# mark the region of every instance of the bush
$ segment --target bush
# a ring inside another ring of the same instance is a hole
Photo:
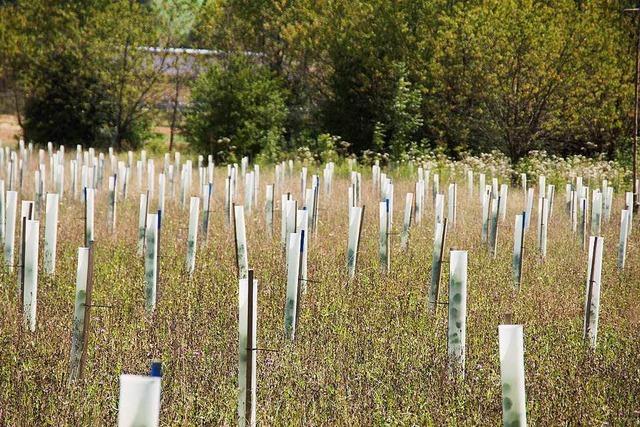
[[[343,139],[339,136],[323,133],[316,136],[307,133],[295,136],[288,141],[287,150],[281,151],[278,160],[284,160],[292,157],[308,164],[315,161],[319,164],[331,162],[338,162],[348,155],[348,150],[351,144]]]
[[[261,153],[267,160],[277,155],[283,136],[283,129],[287,113],[285,101],[286,96],[281,82],[265,67],[254,63],[242,56],[231,56],[223,65],[214,65],[196,81],[192,89],[192,106],[187,110],[185,120],[185,132],[188,140],[196,151],[213,154],[218,161],[236,161],[241,157],[246,155],[254,157]]]

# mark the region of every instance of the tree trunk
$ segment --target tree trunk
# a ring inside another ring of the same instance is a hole
[[[175,69],[176,67],[175,86],[174,97],[173,102],[172,115],[170,127],[170,133],[169,152],[173,152],[175,133],[177,118],[179,102],[180,84],[180,76],[179,59],[180,58],[176,57],[176,62]]]
[[[20,104],[18,96],[18,91],[16,87],[14,87],[12,91],[13,93],[14,103],[14,107],[17,120],[20,127],[22,131],[23,136],[25,135],[25,131],[24,126],[22,119],[22,115],[20,109]]]

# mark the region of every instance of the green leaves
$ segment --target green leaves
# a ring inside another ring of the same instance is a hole
[[[601,85],[585,75],[595,73],[610,73],[607,61],[615,61],[617,73],[632,68],[624,47],[603,37],[602,28],[613,26],[615,32],[622,28],[605,5],[593,3],[581,9],[572,1],[557,2],[552,6],[537,2],[494,1],[485,4],[455,8],[453,13],[442,22],[431,67],[434,74],[434,103],[429,105],[435,112],[433,125],[443,130],[439,134],[450,147],[459,140],[472,149],[487,151],[496,145],[513,159],[518,159],[533,149],[545,148],[554,152],[581,151],[589,140],[598,139],[601,150],[605,141],[615,140],[621,131],[620,120],[625,114],[624,110],[603,102],[592,105],[591,101]],[[620,103],[624,97],[624,91],[618,91],[606,100]],[[618,52],[604,60],[600,55],[603,48]],[[625,79],[619,74],[609,74],[612,82],[620,82]],[[577,125],[586,112],[592,124]],[[608,124],[596,130],[592,125],[602,120]],[[606,65],[598,71],[590,71],[595,63]]]
[[[15,100],[7,98],[21,119],[27,105],[26,135],[37,142],[87,142],[124,149],[141,146],[153,119],[160,116],[152,108],[173,92],[173,99],[196,103],[186,127],[193,145],[215,151],[217,159],[234,159],[242,153],[276,159],[282,150],[282,136],[287,135],[291,152],[324,133],[338,136],[349,142],[348,152],[361,154],[373,151],[401,161],[424,149],[440,148],[453,155],[500,150],[516,161],[532,150],[544,149],[553,154],[615,155],[630,134],[636,22],[622,13],[622,6],[604,0],[551,2],[504,0],[453,2],[446,0],[389,1],[385,0],[326,1],[205,0],[88,1],[78,2],[37,0],[0,5],[0,43],[3,47],[0,69]],[[142,46],[207,48],[258,59],[261,65],[218,65],[195,83],[192,99],[179,93],[186,80],[196,78],[187,72],[170,78],[165,71],[184,65],[195,57],[175,58],[138,49]],[[224,85],[213,77],[227,75]],[[175,102],[173,130],[179,113]],[[217,101],[202,102],[203,96]]]
[[[222,65],[214,65],[197,80],[192,90],[192,106],[186,114],[186,131],[189,142],[201,151],[213,154],[216,159],[226,161],[234,161],[245,155],[254,157],[265,147],[279,147],[287,111],[285,103],[285,92],[280,82],[267,68],[242,56],[232,56]],[[275,154],[277,148],[272,150]]]

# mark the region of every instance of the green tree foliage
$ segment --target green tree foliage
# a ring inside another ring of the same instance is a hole
[[[454,7],[452,13],[443,19],[438,35],[438,44],[431,63],[434,84],[429,106],[432,128],[439,130],[438,137],[450,147],[460,144],[465,148],[484,150],[497,147],[514,159],[520,158],[530,150],[544,148],[554,152],[565,152],[578,149],[593,138],[598,138],[602,128],[597,131],[582,119],[608,127],[608,140],[613,142],[621,129],[624,110],[614,105],[622,106],[624,65],[630,65],[619,45],[620,39],[614,45],[602,33],[608,22],[598,16],[607,6],[590,3],[579,9],[573,0],[558,1],[551,4],[535,1],[495,0],[472,6],[459,4]],[[605,89],[608,105],[596,101],[593,97]],[[592,81],[594,72],[607,83]],[[612,73],[611,62],[619,73]],[[603,48],[610,50],[603,55]]]
[[[440,42],[433,59],[433,71],[436,78],[434,104],[435,120],[446,123],[451,115],[463,114],[456,122],[456,132],[462,130],[462,142],[484,148],[497,144],[513,158],[518,158],[537,145],[552,124],[553,117],[551,113],[560,104],[570,85],[575,65],[571,60],[574,44],[575,16],[562,10],[574,1],[558,2],[552,7],[535,1],[495,0],[470,8],[459,4],[454,7],[453,13],[444,20],[439,35]],[[444,104],[442,98],[455,100]],[[438,111],[437,106],[444,106],[443,111]],[[469,127],[464,129],[465,121]]]
[[[411,146],[416,144],[415,137],[416,134],[423,124],[423,120],[420,113],[421,95],[419,90],[414,88],[408,77],[404,64],[400,64],[398,74],[401,76],[398,79],[388,122],[388,132],[391,136],[390,141],[390,150],[395,159],[399,159],[404,154],[410,151]]]
[[[139,147],[146,135],[151,117],[151,107],[158,94],[158,85],[165,65],[166,55],[159,54],[154,57],[141,47],[164,45],[158,16],[151,8],[133,0],[106,1],[94,0],[80,2],[35,0],[3,7],[0,12],[6,20],[6,36],[2,38],[10,43],[9,54],[2,63],[4,72],[13,85],[13,91],[23,102],[16,102],[16,113],[24,118],[23,124],[25,136],[37,143],[81,143],[125,149]],[[24,111],[19,107],[26,104]]]
[[[606,153],[611,158],[618,147],[624,145],[630,135],[631,115],[633,111],[633,89],[635,49],[635,26],[632,25],[633,19],[620,13],[621,2],[584,2],[576,32],[580,34],[581,42],[576,48],[574,57],[577,64],[573,78],[574,83],[569,89],[565,104],[560,106],[558,113],[558,127],[553,139],[554,149],[549,151],[565,154],[576,153],[591,155],[598,153]],[[630,6],[635,6],[634,2],[628,2]]]
[[[61,54],[55,61],[49,62],[50,67],[42,70],[41,78],[48,83],[35,89],[26,101],[24,116],[25,140],[43,143],[50,141],[63,141],[69,144],[81,144],[90,141],[96,146],[107,146],[111,144],[110,120],[115,113],[113,100],[107,97],[104,85],[92,75],[82,73],[82,67],[74,56]],[[79,73],[73,78],[69,78],[70,73]]]
[[[223,0],[212,3],[198,35],[201,43],[209,41],[229,49],[259,51],[265,55],[265,62],[283,77],[292,92],[289,131],[328,131],[349,141],[356,154],[372,148],[376,123],[385,137],[381,148],[397,157],[415,141],[430,141],[452,153],[500,149],[516,160],[532,149],[543,148],[559,154],[611,152],[628,130],[633,72],[633,22],[622,16],[623,5],[602,0],[543,2],[535,0],[499,0],[454,2],[447,0],[386,1],[382,0],[273,2],[261,0]],[[420,105],[420,117],[397,111],[399,82],[411,89],[411,109]],[[406,136],[404,126],[411,123],[411,131]]]
[[[153,117],[151,107],[163,91],[162,68],[171,66],[160,53],[151,58],[140,46],[187,46],[220,50],[257,59],[276,76],[286,90],[286,118],[277,128],[284,126],[289,149],[326,133],[348,140],[351,153],[375,151],[400,159],[425,144],[451,154],[499,150],[516,160],[535,148],[558,154],[615,155],[630,132],[633,92],[636,20],[621,11],[635,2],[600,0],[471,0],[467,1],[435,0],[298,0],[145,0],[90,1],[34,0],[30,2],[9,2],[0,8],[0,42],[6,55],[0,55],[0,71],[13,85],[16,110],[22,112],[24,98],[57,99],[58,105],[64,102],[56,88],[47,88],[62,67],[79,67],[69,72],[69,94],[83,97],[70,112],[81,112],[76,121],[89,120],[93,110],[99,120],[88,129],[101,129],[96,135],[111,135],[111,144],[117,148],[136,146],[134,134]],[[192,123],[190,129],[192,143],[215,148],[220,135],[238,138],[235,132],[219,129],[195,132]],[[189,76],[177,76],[163,92],[174,94],[171,127],[177,127],[179,90]],[[282,131],[273,132],[270,122],[250,133],[273,134],[264,150],[271,154]],[[197,103],[205,106],[203,80],[196,83]],[[279,84],[270,86],[274,98],[283,98]],[[245,90],[262,90],[255,97],[266,96],[262,85],[251,88],[247,82]],[[234,123],[254,122],[253,117],[238,117]],[[252,143],[246,152],[256,153],[261,148]],[[57,121],[38,118],[27,123]],[[46,116],[54,110],[41,109]],[[88,130],[87,139],[95,138]]]
[[[197,20],[197,16],[200,12],[205,0],[149,0],[150,5],[156,14],[163,29],[171,34],[170,38],[174,43],[174,47],[185,44],[192,35],[193,30]]]
[[[221,64],[210,67],[207,72],[201,75],[192,89],[192,105],[186,114],[185,130],[189,141],[193,147],[201,152],[213,154],[216,159],[233,161],[244,155],[255,156],[261,152],[268,157],[275,157],[281,144],[285,120],[287,115],[286,94],[279,79],[267,68],[241,55],[230,57]]]

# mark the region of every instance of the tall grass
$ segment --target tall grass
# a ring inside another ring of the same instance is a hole
[[[640,419],[640,278],[638,229],[630,237],[626,269],[620,274],[615,267],[622,196],[617,193],[611,222],[603,225],[605,249],[598,349],[590,352],[581,337],[587,261],[564,211],[563,189],[559,187],[549,227],[548,254],[543,262],[536,249],[535,216],[526,237],[523,283],[519,292],[513,288],[511,268],[513,217],[523,209],[523,192],[516,186],[509,190],[507,219],[500,223],[497,256],[494,260],[480,240],[481,209],[477,194],[467,198],[464,178],[459,178],[457,225],[447,233],[447,248],[469,250],[466,373],[464,381],[448,378],[446,355],[446,307],[431,315],[427,309],[433,239],[433,207],[429,194],[422,223],[411,228],[408,252],[400,252],[399,236],[392,236],[391,273],[382,274],[378,260],[378,199],[367,176],[363,181],[363,203],[366,207],[356,278],[349,282],[346,267],[347,233],[347,178],[336,176],[332,195],[321,194],[318,235],[309,242],[309,283],[302,299],[295,343],[284,340],[285,261],[277,230],[272,240],[267,237],[262,209],[246,217],[249,261],[258,282],[257,420],[259,425],[495,425],[501,424],[501,393],[497,328],[507,313],[512,313],[514,323],[524,324],[527,407],[530,425],[616,425],[637,423]],[[235,425],[236,409],[238,287],[232,229],[224,225],[223,196],[224,171],[218,167],[208,240],[199,235],[196,266],[192,277],[185,270],[188,212],[168,195],[163,218],[157,308],[151,317],[144,309],[143,258],[136,256],[138,197],[133,178],[128,200],[118,200],[117,231],[110,235],[107,226],[107,190],[101,189],[97,196],[94,293],[85,378],[73,385],[67,384],[74,298],[76,254],[83,241],[82,205],[67,192],[61,204],[56,276],[40,275],[37,331],[27,332],[18,302],[16,277],[5,269],[1,272],[0,305],[0,424],[10,426],[114,425],[117,415],[119,373],[146,373],[151,359],[163,360],[161,423],[165,425]],[[399,176],[395,182],[394,231],[400,231],[404,194],[414,189],[414,178]],[[260,206],[264,203],[264,186],[273,180],[273,171],[263,167]],[[296,172],[282,187],[300,198]],[[443,265],[442,284],[448,283],[448,264]],[[441,285],[441,301],[446,301],[447,285]],[[30,200],[33,192],[27,188],[22,197]],[[239,187],[237,203],[242,203],[243,192]],[[278,211],[274,223],[279,228]]]

